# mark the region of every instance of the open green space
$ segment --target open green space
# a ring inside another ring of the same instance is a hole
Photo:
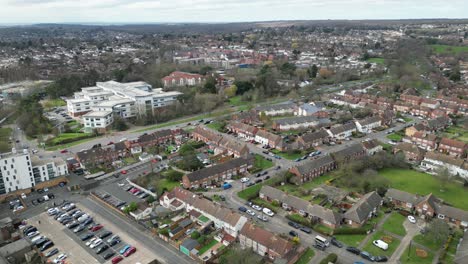
[[[198,253],[200,255],[201,255],[207,251],[211,248],[218,243],[215,239],[213,239],[201,248],[200,249]]]
[[[379,171],[378,173],[390,181],[390,187],[415,194],[424,195],[431,193],[456,207],[464,210],[468,210],[468,191],[460,184],[453,182],[448,182],[445,186],[443,190],[441,190],[441,185],[439,180],[435,176],[428,174],[408,169],[384,169]]]
[[[397,141],[397,142],[402,140],[403,138],[403,136],[395,133],[393,133],[386,136],[386,137],[391,140],[396,141]]]
[[[233,106],[241,106],[249,104],[249,102],[247,101],[243,101],[241,96],[239,95],[240,96],[236,96],[229,98],[229,104]]]
[[[271,179],[261,182],[263,183],[256,184],[245,189],[237,193],[238,197],[239,197],[245,200],[256,199],[260,190],[263,185],[270,185],[272,184],[274,179],[272,177]]]
[[[3,128],[0,128],[0,152],[7,152],[11,151],[11,144],[8,143],[9,139],[10,138],[12,133],[12,129],[10,128],[4,127],[6,128],[1,127]]]
[[[403,226],[403,222],[404,222],[406,218],[402,215],[398,213],[394,212],[393,212],[389,218],[385,221],[382,227],[385,230],[392,233],[398,235],[403,236],[407,233],[406,232]]]
[[[449,138],[458,140],[463,141],[466,143],[468,143],[468,131],[465,129],[461,127],[457,126],[452,126],[448,128],[443,132],[442,131],[441,136]]]
[[[311,260],[314,257],[315,253],[311,248],[307,248],[303,254],[295,263],[296,264],[308,264]]]
[[[468,46],[459,46],[441,45],[430,45],[434,52],[438,54],[447,54],[456,55],[463,52],[467,52],[468,54]]]
[[[370,58],[365,61],[372,63],[381,64],[383,64],[381,65],[385,64],[385,60],[384,58],[380,58],[374,57],[375,58]]]
[[[335,238],[346,245],[349,246],[357,247],[366,237],[368,235],[362,234],[338,234],[333,236],[335,237]]]
[[[368,252],[375,256],[379,256],[384,255],[388,257],[392,257],[391,256],[394,252],[400,243],[401,241],[398,239],[394,237],[384,233],[383,231],[377,231],[372,237],[366,244],[363,249],[363,250]],[[373,240],[380,240],[378,239],[382,240],[388,244],[388,249],[384,250],[372,244]]]
[[[433,260],[434,256],[434,253],[430,251],[424,251],[428,254],[427,255],[423,257],[422,256],[418,256],[416,251],[420,248],[419,247],[415,245],[410,246],[412,247],[407,247],[406,249],[400,258],[400,262],[403,264],[431,264]]]
[[[322,184],[326,184],[326,182],[331,180],[332,179],[331,175],[328,174],[317,177],[312,180],[301,185],[299,189],[297,185],[289,184],[287,184],[280,186],[275,187],[289,194],[296,196],[306,200],[310,200],[312,197],[312,195],[304,195],[301,191],[302,189],[307,190],[311,190]]]
[[[50,146],[58,146],[56,145],[75,143],[76,141],[80,141],[80,140],[93,138],[93,134],[91,133],[62,133],[57,136],[51,139],[47,140],[46,144]]]
[[[422,234],[418,234],[413,238],[413,242],[417,243],[430,249],[432,250],[430,251],[437,251],[442,245],[442,244],[435,241],[427,236],[426,236]]]
[[[225,125],[221,122],[216,121],[214,122],[212,122],[206,126],[210,128],[221,132]]]
[[[65,106],[66,104],[66,102],[64,100],[60,99],[49,99],[41,102],[43,106],[45,109],[49,109],[55,107]]]
[[[273,162],[268,160],[260,155],[256,154],[255,155],[255,159],[254,166],[253,170],[261,171],[273,167]]]
[[[272,149],[271,152],[281,157],[290,160],[294,160],[303,157],[306,153],[303,151],[284,152],[278,151],[280,150]]]

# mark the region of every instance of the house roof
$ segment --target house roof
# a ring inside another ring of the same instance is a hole
[[[342,133],[346,131],[356,130],[356,126],[354,122],[351,122],[341,125],[330,128],[329,131],[334,135]]]
[[[332,210],[316,204],[310,205],[310,203],[306,211],[310,216],[316,217],[328,222],[336,225],[340,223],[342,219],[342,215],[339,213]]]
[[[468,144],[465,143],[465,142],[453,139],[447,138],[442,138],[440,142],[440,145],[446,145],[451,147],[460,148],[462,149],[467,148]]]
[[[434,160],[460,167],[462,167],[464,163],[464,160],[459,158],[454,157],[440,153],[436,152],[429,152],[425,154],[425,159]]]
[[[226,162],[209,167],[198,170],[193,172],[186,175],[191,182],[196,181],[202,180],[206,178],[208,178],[214,175],[220,174],[225,172],[239,167],[245,165],[249,165],[253,164],[254,160],[253,156],[249,156],[247,157],[243,157],[232,159]]]
[[[168,137],[172,135],[172,131],[168,129],[162,129],[164,130],[159,130],[149,134],[144,134],[138,137],[138,140],[137,140],[139,143],[150,142],[157,139],[162,138]]]
[[[278,189],[267,185],[263,185],[259,193],[264,195],[269,198],[273,200],[283,201],[283,200],[286,195],[287,194]]]
[[[346,159],[346,158],[358,153],[363,152],[365,151],[362,145],[363,144],[353,144],[341,150],[337,151],[331,154],[334,156],[335,160],[339,160]]]
[[[271,133],[265,130],[259,130],[256,135],[260,137],[265,138],[271,141],[278,143],[282,140],[281,137],[281,136]]]
[[[251,134],[255,134],[258,130],[258,128],[241,122],[230,122],[229,126],[236,129],[247,132]]]
[[[218,143],[223,137],[222,135],[214,131],[209,129],[204,126],[200,125],[201,126],[197,126],[192,132],[192,134],[197,134],[208,139],[208,140],[213,142]]]
[[[293,117],[278,119],[274,120],[274,123],[277,125],[293,125],[298,124],[309,123],[314,122],[318,124],[319,123],[319,119],[317,117],[313,116],[300,116],[298,117]]]
[[[428,120],[425,122],[427,127],[428,127],[431,129],[436,129],[441,128],[450,124],[451,120],[451,119],[445,116],[441,116],[433,119]]]
[[[419,132],[415,132],[412,136],[413,138],[424,139],[428,141],[436,141],[437,137],[436,135],[429,133],[423,132],[417,131]]]
[[[306,174],[313,170],[321,167],[335,162],[331,156],[327,155],[323,156],[313,160],[310,160],[301,165],[296,166],[297,169],[301,175]]]
[[[282,238],[277,235],[266,230],[262,228],[249,223],[246,223],[240,232],[240,234],[264,246],[282,256],[286,255],[293,248],[293,244],[287,240]]]
[[[199,245],[198,241],[191,238],[188,238],[182,242],[181,246],[189,250],[189,251],[195,248]]]
[[[373,149],[377,147],[381,146],[379,141],[376,139],[371,139],[369,140],[363,141],[362,144],[364,148],[370,150],[368,149]]]
[[[403,202],[408,203],[412,203],[410,204],[416,205],[418,201],[418,197],[414,194],[403,191],[396,189],[391,188],[389,189],[388,189],[385,195],[388,199],[389,198]]]
[[[309,142],[313,142],[320,139],[324,139],[329,137],[329,134],[324,130],[322,129],[315,132],[310,133],[306,133],[299,137],[303,140],[303,141],[307,143]]]
[[[394,149],[406,152],[417,154],[423,154],[426,152],[420,148],[416,145],[411,143],[406,142],[402,142],[395,145]]]
[[[358,123],[362,126],[363,126],[376,123],[379,122],[381,122],[381,118],[377,116],[373,116],[360,120],[355,121]]]
[[[468,222],[468,212],[457,208],[445,205],[439,205],[434,209],[436,209],[436,213],[441,214],[447,217],[449,217],[453,219],[456,219],[461,221]]]
[[[353,221],[358,223],[362,223],[369,215],[374,209],[375,208],[379,206],[382,200],[382,198],[374,191],[369,193],[365,195],[356,203],[344,214],[344,218],[349,219]]]
[[[254,109],[259,112],[272,111],[288,110],[297,108],[296,107],[296,104],[291,102],[287,103],[283,103],[281,104],[271,105],[260,106],[256,108]]]
[[[315,105],[307,104],[309,103],[305,103],[298,107],[307,113],[309,114],[313,114],[322,110],[321,108]]]

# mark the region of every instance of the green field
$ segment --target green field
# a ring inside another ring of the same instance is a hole
[[[413,238],[413,242],[417,243],[430,249],[433,251],[437,251],[442,245],[441,243],[437,243],[437,242],[422,234],[418,234]]]
[[[64,100],[60,99],[51,99],[47,100],[41,101],[41,103],[44,107],[45,109],[49,109],[55,107],[65,106],[66,104],[66,102]]]
[[[304,151],[291,153],[283,152],[282,152],[278,150],[274,149],[270,151],[277,155],[282,157],[283,158],[290,160],[294,160],[303,157],[306,153]]]
[[[214,122],[213,122],[207,125],[207,127],[208,127],[215,130],[222,132],[223,127],[224,129],[224,124],[220,122],[216,121]]]
[[[10,128],[0,128],[0,152],[10,152],[11,150],[11,144],[8,143],[9,139],[10,138],[12,133],[12,129]]]
[[[333,236],[341,242],[343,242],[345,245],[350,246],[356,247],[365,239],[367,235],[363,234],[358,234],[354,235],[348,234],[338,234]]]
[[[402,215],[398,213],[394,212],[393,212],[391,216],[386,220],[382,227],[385,230],[392,233],[398,235],[403,236],[407,233],[406,232],[403,226],[403,222],[404,222],[406,218]]]
[[[267,169],[273,167],[273,162],[266,159],[260,155],[256,154],[255,156],[254,169],[259,170],[259,171]]]
[[[410,252],[409,247],[405,250],[403,254],[400,258],[400,262],[403,264],[431,264],[433,260],[434,256],[434,253],[430,251],[428,252],[427,253],[427,257],[423,258],[416,255],[416,250],[418,247],[414,245],[412,247],[411,245],[411,250]]]
[[[385,64],[385,59],[383,58],[370,58],[365,61],[372,63],[381,64],[381,65]]]
[[[440,45],[430,45],[435,53],[440,54],[447,54],[456,55],[460,53],[464,52],[468,53],[468,46],[458,46]]]
[[[200,249],[198,253],[198,255],[201,255],[207,251],[212,247],[218,243],[215,239],[212,239],[211,241],[201,248]]]
[[[229,104],[233,106],[241,106],[249,104],[249,102],[245,101],[243,101],[241,96],[236,96],[229,98]]]
[[[423,173],[408,169],[384,169],[379,171],[379,174],[390,180],[390,187],[415,194],[426,195],[430,193],[442,199],[456,207],[464,210],[468,210],[468,192],[462,185],[451,182],[447,183],[445,189],[441,191],[440,184],[437,178],[429,174]]]
[[[305,200],[309,200],[313,197],[310,195],[303,195],[297,185],[290,184],[286,184],[284,185],[275,187],[283,191],[288,193],[288,194],[296,196]],[[322,184],[323,184],[327,183],[325,182],[332,179],[333,178],[329,175],[323,175],[316,178],[311,181],[305,183],[300,186],[303,189],[307,190],[311,190]]]
[[[377,231],[367,243],[364,247],[363,250],[368,252],[375,256],[379,256],[384,255],[388,257],[390,257],[396,249],[400,243],[400,240],[394,237],[390,236],[386,234],[382,231]],[[386,241],[383,239],[386,237],[392,238],[391,242],[387,240],[388,248],[389,249],[385,250],[385,251],[372,244],[373,241],[378,239]]]
[[[441,132],[441,136],[447,137],[452,139],[456,139],[468,143],[468,132],[467,130],[462,128],[463,127],[456,126],[452,126],[448,128],[442,133]]]
[[[295,263],[296,264],[308,264],[313,257],[314,257],[315,253],[311,248],[307,248],[305,252],[303,254]]]
[[[386,137],[391,140],[398,142],[402,140],[403,136],[400,135],[395,133],[393,133],[386,136]]]
[[[86,138],[88,138],[93,134],[89,133],[62,133],[51,140],[49,144],[54,145],[60,144],[65,140],[75,140],[73,139],[80,140]]]

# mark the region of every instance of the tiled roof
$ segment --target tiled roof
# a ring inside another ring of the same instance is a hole
[[[322,129],[315,132],[310,133],[306,133],[301,136],[302,140],[307,143],[308,142],[313,142],[320,139],[324,139],[329,137],[329,134],[324,130]]]
[[[446,145],[452,147],[458,148],[462,148],[463,149],[467,147],[467,144],[464,142],[457,140],[446,138],[442,138],[440,142],[440,145]]]
[[[277,235],[266,230],[262,228],[249,223],[246,223],[240,232],[240,234],[264,246],[282,256],[288,253],[293,248],[293,244],[287,240],[282,238]]]
[[[360,223],[367,218],[374,208],[378,207],[383,199],[374,191],[369,193],[365,195],[356,203],[349,209],[348,209],[344,215],[344,218],[349,219],[355,222]]]
[[[356,130],[356,126],[354,122],[349,122],[349,123],[333,127],[329,129],[332,134],[334,135],[339,134],[343,132],[352,130]]]
[[[461,167],[463,166],[464,160],[459,158],[457,158],[447,155],[435,152],[429,152],[427,153],[426,154],[425,159],[435,160],[438,161],[456,166]]]
[[[209,167],[198,170],[193,172],[186,175],[191,182],[205,179],[214,175],[220,174],[225,172],[239,167],[245,165],[249,165],[253,164],[253,159],[252,155],[247,157],[242,157],[233,159],[226,162]]]
[[[313,170],[321,167],[335,162],[333,158],[328,155],[324,155],[326,156],[323,156],[313,160],[310,160],[301,165],[296,166],[296,167],[300,174],[306,174],[312,171]]]

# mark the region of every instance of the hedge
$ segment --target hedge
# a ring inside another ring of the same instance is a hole
[[[337,259],[338,259],[338,256],[334,253],[329,254],[327,257],[326,257],[320,261],[320,264],[336,263]]]
[[[341,227],[341,228],[336,229],[334,232],[334,234],[341,234],[352,235],[363,234],[367,234],[367,229],[362,227],[358,228]]]

